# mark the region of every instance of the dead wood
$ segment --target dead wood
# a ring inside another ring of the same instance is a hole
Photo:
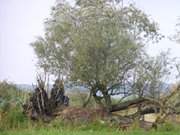
[[[145,98],[138,98],[136,99],[127,101],[114,105],[112,105],[111,110],[111,112],[119,111],[127,109],[133,106],[133,107],[137,107],[139,104],[143,104],[145,106],[149,106],[151,104],[155,104],[153,105],[159,106],[160,104],[159,103],[149,99]],[[149,111],[147,110],[146,110],[147,112]]]
[[[53,112],[58,108],[64,107],[69,105],[69,99],[68,97],[64,95],[64,86],[62,80],[56,80],[55,85],[54,83],[53,87],[51,91],[51,95],[49,99],[48,96],[47,92],[44,88],[44,85],[42,80],[38,80],[38,85],[35,89],[33,93],[27,101],[23,106],[23,112],[29,117],[33,120],[43,119],[45,121],[49,120],[49,119],[52,115]]]

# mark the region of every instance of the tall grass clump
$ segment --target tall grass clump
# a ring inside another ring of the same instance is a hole
[[[24,98],[24,94],[25,96],[26,92],[18,89],[15,85],[8,83],[5,81],[1,82],[0,83],[0,130],[5,130],[15,128],[25,127],[26,126],[28,122],[27,123],[27,119],[25,116],[22,112],[22,108],[21,108]]]
[[[0,121],[0,126],[1,130],[13,129],[22,128],[26,128],[28,123],[28,121],[25,115],[23,115],[23,114],[19,107],[13,107],[15,108],[11,108],[11,110],[7,112],[5,112],[2,114],[1,123]]]
[[[170,132],[174,131],[178,131],[179,132],[180,131],[180,127],[179,124],[175,123],[171,121],[167,121],[161,125],[159,125],[158,130],[159,131]]]

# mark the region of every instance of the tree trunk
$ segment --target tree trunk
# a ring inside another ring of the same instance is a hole
[[[87,99],[83,105],[83,107],[86,107],[90,101],[90,100],[92,96],[92,93],[91,90],[87,98]]]
[[[121,110],[128,109],[128,107],[135,105],[137,108],[138,104],[142,104],[141,103],[151,104],[149,103],[154,104],[159,104],[157,103],[152,103],[154,102],[148,99],[142,98],[137,98],[139,99],[135,99],[133,100],[120,103],[121,104],[112,105],[111,110],[111,112],[120,111]]]
[[[104,94],[103,95],[105,102],[106,111],[109,113],[111,113],[111,111],[112,103],[111,98],[107,91],[106,91],[102,93]]]

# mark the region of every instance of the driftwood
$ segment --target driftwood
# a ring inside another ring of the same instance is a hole
[[[63,107],[61,106],[65,107],[69,105],[69,99],[68,97],[64,95],[64,88],[63,81],[61,80],[56,80],[51,91],[50,99],[49,97],[48,99],[48,95],[45,89],[44,88],[44,83],[40,80],[38,80],[38,86],[30,97],[27,101],[23,106],[23,112],[29,117],[33,120],[35,120],[42,119],[46,121],[51,117],[53,112],[58,108]]]
[[[52,90],[51,91],[50,101],[52,109],[55,108],[63,106],[61,105],[65,106],[69,106],[69,99],[68,97],[63,94],[65,94],[63,81],[61,80],[56,80],[54,85],[53,86]]]
[[[114,105],[112,105],[111,110],[111,112],[113,112],[129,109],[131,107],[138,107],[140,105],[142,106],[141,115],[147,114],[150,113],[156,113],[160,111],[160,103],[156,101],[146,98],[138,98],[136,99],[124,102]]]
[[[150,113],[158,113],[160,112],[162,116],[164,112],[165,113],[168,114],[175,113],[179,113],[176,110],[176,108],[180,106],[180,102],[178,102],[174,105],[172,104],[170,100],[174,97],[179,94],[180,96],[180,85],[178,85],[177,88],[176,88],[168,94],[164,96],[157,100],[156,99],[146,98],[139,98],[123,102],[111,106],[111,112],[119,111],[129,109],[131,107],[138,107],[140,105],[142,106],[141,115],[147,114]]]

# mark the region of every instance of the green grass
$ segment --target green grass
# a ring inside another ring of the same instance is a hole
[[[157,131],[153,130],[147,131],[142,130],[144,129],[135,128],[131,128],[127,130],[129,131],[122,131],[117,128],[111,127],[104,123],[98,122],[86,124],[74,125],[74,126],[67,124],[63,124],[60,122],[56,122],[58,121],[47,124],[41,123],[31,123],[33,124],[26,128],[15,128],[7,130],[4,130],[0,131],[0,135],[180,135],[180,127],[177,125],[173,126],[172,124],[168,123],[159,128]]]
[[[97,121],[96,122],[88,123],[82,123],[84,122],[76,123],[77,122],[73,123],[72,122],[66,123],[58,119],[53,120],[49,124],[41,122],[33,122],[29,120],[22,114],[22,110],[21,106],[11,99],[14,99],[14,97],[23,97],[21,93],[17,95],[17,91],[15,87],[7,84],[5,83],[1,84],[0,82],[0,94],[6,102],[7,100],[9,104],[2,104],[5,102],[1,102],[0,111],[0,135],[180,135],[180,126],[172,123],[166,123],[159,127],[157,131],[143,131],[142,129],[138,129],[137,125],[132,126],[128,131],[120,131],[118,128],[112,127],[107,123],[103,121],[97,119]],[[72,105],[77,106],[82,106],[82,103],[86,95],[80,94],[78,92],[78,94],[72,97]],[[94,104],[95,106],[94,101],[91,101],[89,106],[92,107]],[[12,93],[7,90],[11,89],[15,94]]]
[[[40,128],[38,129],[31,129],[15,130],[0,132],[0,135],[180,135],[180,130],[179,132],[177,131],[144,131],[140,130],[124,132],[123,131],[113,130],[115,131],[109,130],[110,131],[106,130],[102,129],[103,130],[96,130],[90,129],[86,130],[74,129],[69,130],[71,129],[58,128],[60,129],[54,128]]]

